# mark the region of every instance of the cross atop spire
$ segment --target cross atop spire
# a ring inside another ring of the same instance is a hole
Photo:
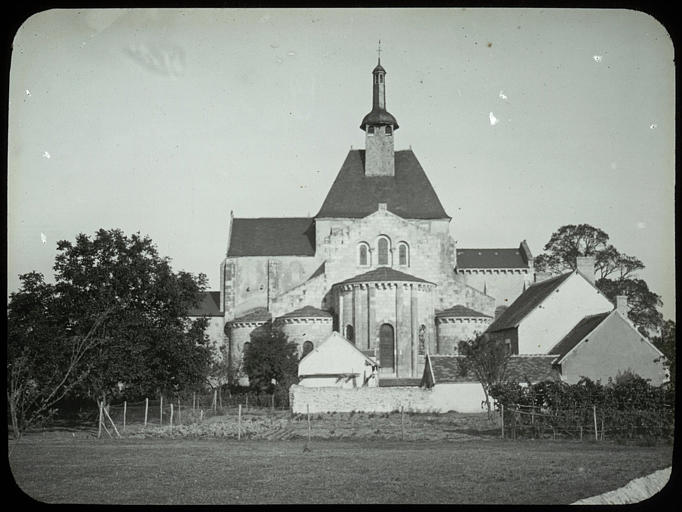
[[[380,64],[381,46],[381,42],[379,39],[378,44],[377,52],[378,54],[378,63]]]

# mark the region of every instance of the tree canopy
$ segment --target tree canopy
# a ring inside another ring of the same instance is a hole
[[[260,391],[273,391],[275,387],[286,389],[292,384],[297,382],[298,362],[298,350],[296,344],[288,341],[287,336],[269,321],[253,331],[250,336],[251,341],[244,355],[243,369],[248,376],[250,386]]]
[[[187,315],[191,307],[196,306],[207,281],[205,276],[173,271],[168,258],[160,257],[151,239],[137,234],[127,236],[120,230],[99,229],[92,238],[80,233],[74,242],[58,241],[54,268],[55,284],[46,284],[41,274],[31,273],[20,276],[22,285],[19,291],[11,294],[8,306],[8,351],[10,367],[8,379],[31,384],[33,398],[26,412],[35,411],[39,404],[53,406],[55,397],[65,395],[107,399],[119,393],[123,384],[127,397],[191,387],[204,382],[211,355],[203,319],[190,320]]]
[[[637,272],[645,268],[644,264],[636,257],[622,253],[609,243],[609,235],[600,229],[586,224],[563,226],[553,233],[544,248],[544,252],[534,258],[535,271],[556,274],[576,269],[576,260],[578,256],[595,256],[596,287],[614,303],[617,295],[627,295],[629,308],[628,317],[643,334],[648,335],[657,332],[661,325],[663,318],[658,309],[662,304],[660,296],[649,289],[647,283],[637,276]]]

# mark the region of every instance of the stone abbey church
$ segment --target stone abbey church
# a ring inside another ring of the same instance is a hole
[[[232,363],[238,365],[251,332],[270,320],[285,332],[304,355],[337,331],[365,354],[377,359],[380,378],[421,378],[427,354],[456,354],[458,342],[486,329],[503,308],[513,302],[534,280],[532,256],[524,240],[517,247],[492,249],[458,248],[449,230],[451,218],[445,210],[413,150],[395,150],[395,139],[399,124],[386,107],[386,72],[379,62],[372,72],[372,109],[359,123],[365,134],[365,150],[350,150],[317,214],[313,217],[271,218],[230,218],[227,254],[221,266],[220,292],[209,292]]]

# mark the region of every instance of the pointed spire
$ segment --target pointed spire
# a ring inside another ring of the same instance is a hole
[[[381,46],[381,41],[379,38],[377,51],[378,55],[378,65],[380,65]]]

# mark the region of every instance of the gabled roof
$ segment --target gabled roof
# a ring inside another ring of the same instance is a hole
[[[531,285],[488,327],[487,332],[493,332],[505,329],[517,327],[520,321],[540,304],[574,272],[568,272],[559,276]]]
[[[333,331],[326,339],[321,342],[311,351],[306,354],[299,362],[299,377],[310,376],[313,374],[301,374],[300,372],[302,364],[305,366],[304,362],[309,363],[312,358],[314,360],[321,351],[328,351],[334,343],[338,343],[347,348],[351,348],[356,352],[363,357],[367,364],[373,366],[379,366],[377,362],[371,357],[366,354],[356,346],[336,331]],[[316,376],[322,375],[322,373],[315,373]],[[330,362],[336,364],[335,360]],[[326,375],[332,375],[328,373],[323,373]],[[324,346],[331,342],[328,346]],[[333,375],[340,374],[338,372]]]
[[[248,312],[240,317],[234,319],[229,321],[229,323],[259,322],[266,322],[272,319],[272,315],[266,308],[262,307],[258,307]]]
[[[395,176],[365,176],[364,170],[365,158],[365,150],[350,150],[316,218],[363,218],[377,211],[378,203],[386,203],[388,211],[407,219],[449,219],[424,171],[412,150],[395,151]]]
[[[527,381],[533,383],[545,380],[554,380],[560,377],[557,370],[552,367],[552,362],[556,359],[556,355],[513,355],[509,359],[505,376],[505,380],[523,383]],[[434,380],[430,385],[448,383],[478,382],[478,380],[470,369],[465,373],[463,367],[464,356],[454,355],[428,355],[425,373],[429,372],[433,376],[428,381]]]
[[[548,353],[558,355],[560,360],[609,316],[612,312],[606,312],[598,314],[586,316],[575,325],[572,330],[553,347]]]
[[[206,291],[200,293],[200,300],[197,306],[190,309],[187,316],[224,316],[220,309],[220,291]]]
[[[529,262],[524,256],[524,251],[520,248],[498,248],[494,249],[486,248],[472,249],[457,249],[457,261],[456,268],[461,269],[475,268],[478,269],[498,268],[502,269],[517,268],[529,268]]]
[[[331,313],[315,307],[308,305],[280,316],[279,318],[298,318],[327,317],[332,317]]]
[[[253,256],[313,256],[315,252],[315,236],[314,219],[310,218],[233,218],[229,247],[227,257]]]
[[[492,318],[492,317],[483,313],[474,310],[469,308],[462,305],[456,305],[452,307],[445,310],[440,311],[435,314],[436,317],[479,317]]]
[[[379,267],[375,269],[355,276],[335,284],[335,285],[340,285],[363,282],[379,282],[388,281],[411,282],[418,282],[430,284],[435,284],[428,281],[394,269],[390,267]]]

